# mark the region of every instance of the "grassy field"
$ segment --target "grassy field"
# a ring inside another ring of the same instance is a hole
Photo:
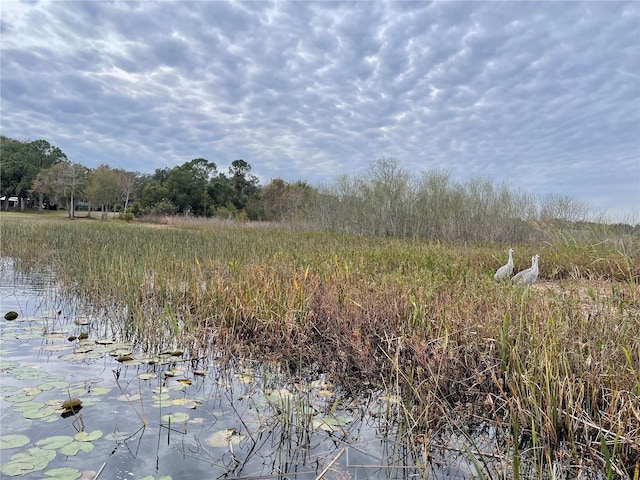
[[[66,289],[97,306],[108,306],[113,310],[114,331],[152,352],[179,345],[195,357],[217,354],[275,360],[297,372],[310,368],[326,373],[330,379],[355,395],[363,388],[380,388],[397,393],[401,401],[401,423],[416,444],[426,444],[445,428],[469,429],[488,424],[496,426],[504,442],[505,478],[574,478],[584,468],[604,472],[606,478],[638,478],[640,442],[640,239],[617,242],[577,242],[560,232],[550,232],[551,241],[540,245],[448,245],[439,243],[299,231],[261,226],[173,220],[160,225],[66,218],[64,213],[40,215],[1,213],[2,255],[17,258],[22,269],[55,266]],[[540,254],[540,280],[531,288],[495,284],[492,277],[496,268],[505,263],[509,246],[513,247],[516,271],[529,266],[532,254]]]

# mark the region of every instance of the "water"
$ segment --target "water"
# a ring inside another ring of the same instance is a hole
[[[111,337],[105,314],[61,295],[55,284],[55,272],[20,274],[9,259],[2,259],[0,271],[0,361],[1,427],[0,472],[3,478],[22,473],[28,478],[42,478],[59,473],[60,478],[138,479],[285,478],[314,479],[323,474],[326,478],[470,478],[473,468],[459,440],[450,450],[434,451],[411,443],[409,437],[398,432],[400,404],[395,396],[371,391],[356,399],[347,397],[321,376],[288,374],[278,366],[242,360],[223,363],[210,359],[191,362],[176,353],[150,358],[120,339]],[[81,410],[63,412],[62,402],[74,398],[82,400]],[[3,319],[7,311],[17,311],[19,316],[14,322]],[[135,360],[119,362],[117,357],[129,353]]]

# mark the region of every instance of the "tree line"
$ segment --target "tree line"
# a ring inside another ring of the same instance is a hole
[[[2,136],[0,140],[0,192],[3,196],[2,208],[64,208],[72,219],[78,207],[92,211],[100,211],[104,217],[108,211],[119,211],[124,219],[179,215],[232,218],[240,220],[297,222],[307,228],[362,234],[422,238],[451,241],[490,241],[507,242],[528,241],[537,235],[536,224],[553,222],[578,232],[591,227],[593,214],[587,205],[564,195],[548,195],[540,199],[481,177],[456,182],[447,171],[410,172],[402,168],[397,158],[385,157],[374,160],[364,174],[339,176],[330,185],[313,187],[302,181],[290,183],[278,178],[263,187],[251,170],[251,164],[241,159],[232,162],[227,172],[221,172],[215,163],[203,158],[197,158],[171,168],[156,169],[153,174],[143,174],[101,165],[94,169],[70,161],[62,151],[45,140],[19,141]],[[621,224],[615,226],[621,234],[639,234],[640,227]]]
[[[252,166],[242,159],[234,160],[227,172],[220,172],[214,162],[199,157],[172,168],[156,169],[152,175],[112,168],[108,165],[101,165],[94,169],[70,161],[62,151],[45,140],[21,141],[2,136],[0,140],[0,192],[3,196],[2,208],[36,208],[42,211],[46,208],[64,208],[73,219],[77,210],[100,211],[104,217],[108,211],[118,211],[129,218],[136,217],[171,215],[215,216],[248,220],[282,220],[290,217],[300,202],[311,189],[304,181],[289,183],[277,178],[264,188],[251,172]]]

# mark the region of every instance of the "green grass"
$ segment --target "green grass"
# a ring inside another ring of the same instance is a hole
[[[218,353],[276,360],[294,367],[314,367],[354,393],[372,385],[399,391],[403,400],[402,419],[407,436],[428,438],[444,428],[489,422],[497,426],[505,443],[502,455],[509,459],[509,476],[548,478],[554,469],[594,468],[630,475],[640,451],[640,294],[638,290],[640,242],[588,244],[564,240],[537,246],[514,245],[516,269],[526,268],[533,253],[541,254],[540,282],[528,289],[494,284],[491,275],[506,261],[506,245],[458,245],[301,231],[214,222],[172,222],[168,225],[91,221],[1,213],[2,255],[16,258],[23,269],[54,266],[67,290],[95,305],[110,307],[114,330],[125,340],[135,340],[140,348],[152,351],[179,345],[194,356]]]

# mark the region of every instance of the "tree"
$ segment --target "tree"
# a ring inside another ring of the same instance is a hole
[[[394,236],[404,234],[406,225],[402,223],[407,219],[403,214],[405,212],[408,198],[410,175],[399,166],[399,161],[392,157],[383,157],[373,162],[360,185],[360,190],[366,205],[373,209],[365,214],[376,223],[373,230],[377,234]]]
[[[259,183],[258,178],[250,173],[252,166],[242,159],[239,159],[232,162],[229,168],[231,186],[234,192],[234,197],[232,201],[238,210],[240,210],[244,208],[249,197],[255,194],[259,189]]]
[[[24,200],[29,194],[33,183],[40,171],[56,163],[67,161],[66,155],[57,147],[53,146],[45,140],[38,140],[31,142],[14,140],[1,135],[0,140],[0,156],[2,160],[0,164],[0,192],[8,198],[10,194],[17,196],[21,199],[21,204],[24,205]],[[5,208],[8,208],[8,202],[5,202]]]
[[[75,214],[75,203],[79,196],[83,194],[86,186],[89,179],[90,169],[80,164],[67,162],[57,163],[42,171],[33,184],[33,188],[43,192],[52,196],[56,203],[62,202],[67,210],[69,218],[74,218]]]
[[[217,173],[217,165],[202,158],[197,158],[185,163],[185,164],[175,167],[169,171],[165,184],[170,199],[177,208],[179,213],[198,215],[206,215],[208,202],[207,187],[211,177]]]
[[[261,194],[263,219],[268,220],[288,220],[300,213],[303,206],[310,196],[311,192],[311,188],[305,181],[299,181],[292,183],[288,183],[278,177],[263,188]]]
[[[123,212],[126,213],[130,201],[136,197],[141,187],[141,178],[140,173],[121,170],[116,170],[118,176],[122,202],[123,200]]]
[[[86,188],[86,195],[91,205],[101,206],[102,219],[106,219],[107,211],[119,200],[121,193],[120,177],[117,171],[113,170],[107,165],[100,165],[91,175]]]

